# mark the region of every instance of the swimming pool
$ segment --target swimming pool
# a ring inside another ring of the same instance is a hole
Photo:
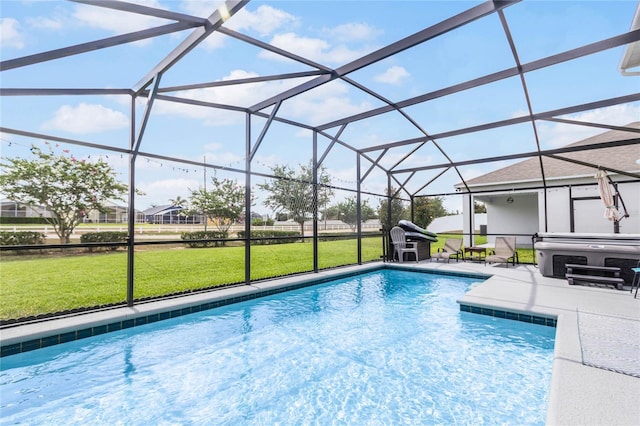
[[[483,423],[544,424],[551,371],[555,328],[462,312],[455,301],[479,279],[393,270],[381,270],[271,296],[2,358],[0,381],[2,423],[57,424],[330,424],[422,424]]]

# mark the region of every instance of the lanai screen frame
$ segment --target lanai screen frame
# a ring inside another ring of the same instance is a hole
[[[538,158],[542,183],[539,189],[547,190],[543,161],[545,157],[575,162],[561,154],[600,148],[640,144],[640,137],[611,142],[546,150],[541,149],[537,127],[539,122],[565,123],[640,134],[640,129],[565,119],[564,115],[639,101],[640,93],[631,94],[542,112],[533,112],[525,77],[527,73],[640,41],[640,28],[527,63],[521,61],[503,10],[519,1],[487,1],[334,69],[225,27],[224,22],[248,4],[248,0],[228,1],[206,18],[202,18],[130,3],[114,1],[75,0],[79,3],[176,21],[171,24],[8,60],[0,61],[0,71],[10,70],[193,28],[192,33],[132,87],[116,89],[87,88],[0,88],[0,96],[46,96],[127,95],[131,97],[129,150],[121,148],[16,129],[1,127],[0,132],[100,149],[129,156],[129,188],[135,188],[136,159],[141,156],[213,169],[222,169],[244,174],[246,187],[245,218],[251,218],[251,187],[253,175],[273,179],[271,175],[252,171],[252,162],[273,121],[313,131],[313,185],[317,192],[317,172],[334,146],[339,145],[356,154],[356,189],[335,188],[356,193],[358,209],[357,242],[357,262],[361,265],[361,210],[362,183],[375,167],[387,174],[387,194],[366,193],[391,199],[403,192],[412,203],[415,197],[477,194],[467,184],[459,169],[463,166],[507,160]],[[394,102],[350,78],[349,74],[492,14],[498,15],[516,66],[398,102]],[[225,109],[244,113],[246,117],[245,144],[245,163],[243,169],[173,158],[139,150],[155,100],[194,105],[206,108]],[[240,80],[207,82],[180,86],[162,87],[162,75],[211,34],[216,32],[312,67],[313,71],[263,76]],[[529,112],[522,116],[434,134],[430,134],[403,109],[408,107],[512,77],[519,78]],[[316,126],[279,117],[278,111],[283,102],[314,88],[338,79],[382,102],[384,106]],[[454,161],[438,143],[439,139],[527,123],[531,124],[537,149],[531,152]],[[315,78],[246,108],[171,96],[165,93],[183,90],[288,79],[313,76]],[[393,111],[397,112],[421,133],[421,137],[358,148],[341,139],[341,134],[351,123],[375,117]],[[132,307],[134,298],[135,192],[130,189],[128,204],[129,216],[128,229],[127,304]],[[424,144],[432,144],[446,158],[446,162],[418,167],[402,167],[404,162]],[[436,179],[451,168],[456,172],[465,190],[460,192],[429,194],[422,193]],[[437,176],[412,192],[406,187],[417,171],[442,170]],[[398,147],[410,147],[410,152],[390,167],[385,168],[380,163],[389,150]],[[245,220],[245,282],[251,282],[250,220]],[[318,215],[316,210],[313,222],[313,271],[318,272]],[[251,129],[252,117],[267,119],[263,129],[254,141]],[[146,98],[146,108],[137,127],[135,104],[138,98]],[[640,175],[594,164],[585,164],[640,180]],[[318,136],[326,137],[331,143],[322,153],[318,148]],[[333,136],[329,129],[339,129]],[[402,174],[409,174],[408,178],[401,180]],[[263,111],[272,107],[270,114]],[[392,186],[398,187],[393,195]]]

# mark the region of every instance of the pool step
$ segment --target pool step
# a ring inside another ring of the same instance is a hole
[[[565,276],[567,279],[569,284],[573,285],[575,281],[591,283],[596,283],[610,285],[614,285],[619,290],[623,290],[624,279],[620,278],[621,269],[618,267],[610,267],[589,265],[571,264],[565,264],[567,272]]]
[[[567,272],[569,274],[573,274],[574,270],[589,271],[604,273],[610,273],[615,277],[619,277],[621,271],[619,267],[610,267],[589,265],[571,264],[566,264]]]
[[[608,277],[593,275],[571,274],[567,273],[566,277],[568,281],[568,284],[572,285],[576,284],[574,281],[612,285],[616,287],[619,291],[623,289],[624,279],[617,277]]]

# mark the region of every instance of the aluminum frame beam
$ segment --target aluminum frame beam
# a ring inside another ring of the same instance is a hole
[[[524,64],[520,68],[516,66],[461,83],[395,103],[398,108],[403,108],[473,88],[519,75],[521,73],[526,73],[596,53],[640,40],[640,29],[596,42],[574,49]],[[390,112],[396,108],[389,106],[384,106],[321,125],[317,126],[318,130],[323,130],[347,123],[357,121]]]
[[[250,111],[259,111],[277,102],[300,94],[333,80],[341,77],[396,54],[467,24],[518,2],[519,0],[513,1],[488,1],[450,18],[436,24],[360,58],[334,70],[330,77],[322,76],[258,103],[250,107]]]
[[[71,56],[89,52],[132,42],[185,30],[196,26],[195,24],[189,23],[175,23],[167,25],[111,37],[67,47],[8,60],[0,62],[0,71],[4,71]]]
[[[151,7],[117,0],[69,0],[72,2],[101,7],[116,10],[134,13],[154,17],[173,20],[180,22],[193,24],[199,26],[206,25],[207,20],[203,18]]]
[[[531,120],[546,120],[553,121],[555,116],[571,114],[614,105],[633,102],[640,100],[640,93],[628,95],[582,104],[540,113],[536,113],[531,116],[527,115],[510,119],[497,121],[431,135],[431,138],[436,140],[480,131],[509,126],[511,125],[525,123]],[[424,137],[419,137],[417,138],[373,146],[364,148],[358,150],[362,153],[376,151],[424,142],[430,138]],[[619,126],[609,126],[603,125],[602,127],[608,129],[614,129]]]
[[[453,162],[453,166],[463,166],[484,163],[527,158],[539,156],[550,156],[556,154],[585,151],[593,149],[598,149],[629,145],[640,144],[640,138],[635,138],[618,141],[580,145],[576,146],[553,149],[498,156],[481,158],[482,159],[466,160]],[[452,164],[446,163],[392,171],[391,174],[397,174],[414,172],[428,170],[438,169],[452,166]]]
[[[231,17],[247,4],[249,0],[229,0],[206,19],[207,24],[196,29],[186,38],[168,55],[154,67],[137,83],[133,86],[133,90],[137,93],[149,85],[156,75],[160,75],[165,72],[192,50],[212,33],[221,27],[221,26],[227,18],[220,13],[220,8],[225,7]]]

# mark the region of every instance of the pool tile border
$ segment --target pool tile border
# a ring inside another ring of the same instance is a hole
[[[364,271],[353,271],[335,275],[310,279],[279,287],[261,290],[250,293],[195,305],[142,316],[135,318],[90,327],[2,346],[0,350],[0,357],[4,357],[81,339],[121,330],[220,307],[320,284],[339,279],[385,269],[399,270],[440,275],[459,276],[486,280],[492,276],[488,274],[426,269],[414,267],[384,264]],[[555,319],[541,317],[530,315],[477,307],[469,305],[460,305],[460,311],[476,313],[555,327],[556,321]]]
[[[482,307],[460,303],[460,311],[489,316],[511,320],[518,321],[557,328],[557,318],[544,317],[530,314],[527,314]]]
[[[220,307],[302,288],[320,284],[331,281],[378,270],[385,269],[385,265],[365,271],[355,271],[329,277],[319,277],[315,279],[307,280],[281,287],[256,291],[252,293],[204,303],[188,307],[180,308],[159,313],[155,313],[139,317],[96,326],[30,340],[13,344],[5,345],[0,348],[0,358],[59,344],[138,326]]]

